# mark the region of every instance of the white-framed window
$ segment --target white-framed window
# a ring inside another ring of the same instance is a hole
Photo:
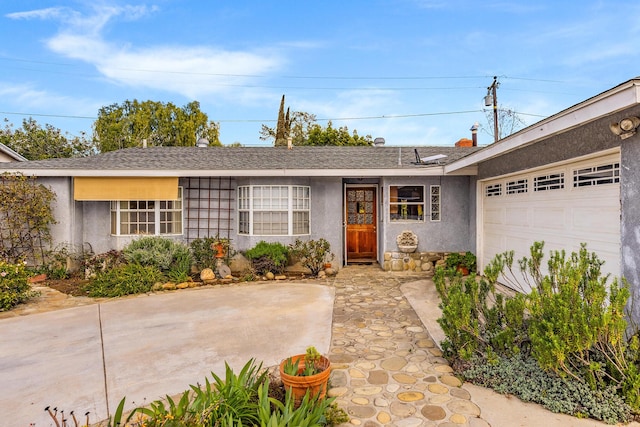
[[[430,221],[435,222],[439,222],[441,219],[441,185],[431,185],[430,188]]]
[[[526,193],[528,190],[528,181],[525,177],[525,179],[521,179],[513,181],[506,182],[506,192],[508,195]]]
[[[390,197],[389,200],[390,222],[424,221],[425,207],[425,188],[422,184],[415,186],[389,186],[389,193]]]
[[[534,182],[533,187],[535,192],[544,191],[564,189],[565,183],[564,172],[559,172],[561,173],[556,173],[543,175],[534,177]]]
[[[620,181],[620,163],[610,163],[612,164],[607,164],[573,170],[573,187],[580,187],[601,185],[619,183]]]
[[[111,201],[111,234],[116,235],[181,235],[183,232],[183,214],[182,187],[178,187],[178,199],[174,200],[150,200],[128,201]]]
[[[255,235],[310,235],[310,187],[290,185],[279,186],[273,185],[238,186],[238,234]]]

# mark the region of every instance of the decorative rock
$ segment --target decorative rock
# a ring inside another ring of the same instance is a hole
[[[463,384],[462,383],[457,377],[450,375],[443,375],[440,379],[440,381],[446,385],[453,387],[459,387]]]
[[[387,391],[393,393],[394,393],[401,387],[397,384],[389,384],[386,388]]]
[[[267,280],[274,280],[275,278],[275,277],[274,273],[273,273],[269,271],[269,272],[266,273],[265,276]]]
[[[450,390],[450,394],[454,397],[467,400],[471,399],[471,397],[470,393],[466,390],[462,388],[453,388]]]
[[[412,402],[423,399],[425,397],[423,393],[412,391],[408,391],[410,392],[403,392],[398,394],[397,397],[400,400],[404,402]]]
[[[374,386],[368,386],[363,387],[359,387],[354,389],[354,394],[363,395],[372,395],[380,393],[382,391],[382,387]]]
[[[460,413],[473,416],[479,416],[481,411],[479,407],[471,401],[465,400],[452,400],[447,406],[452,412],[456,413]]]
[[[396,427],[418,427],[423,425],[423,420],[416,418],[405,418],[395,423]]]
[[[356,397],[351,400],[351,401],[356,404],[361,405],[365,405],[369,404],[369,400],[365,398],[361,397]]]
[[[429,403],[431,403],[435,405],[440,405],[445,403],[451,400],[451,397],[447,394],[441,394],[439,395],[435,395],[429,398]]]
[[[446,411],[439,406],[431,405],[425,405],[421,410],[421,414],[426,418],[433,421],[443,420],[446,416]]]
[[[405,418],[410,416],[414,414],[416,410],[415,406],[408,404],[400,402],[392,402],[390,406],[391,413],[399,417]]]
[[[391,421],[391,417],[389,413],[382,411],[383,412],[379,412],[376,418],[378,422],[379,422],[382,424],[386,424],[390,422]]]
[[[323,270],[318,272],[318,276],[316,276],[320,279],[322,279],[326,278],[327,275],[325,271]]]
[[[387,384],[388,382],[389,377],[387,371],[377,370],[375,371],[370,371],[369,375],[368,380],[370,384]]]
[[[189,284],[189,282],[183,282],[176,285],[177,290],[178,289],[186,289],[190,287]]]
[[[286,280],[287,278],[287,276],[285,275],[276,275],[275,278],[275,280]]]
[[[365,378],[365,375],[360,370],[356,369],[350,369],[349,371],[349,375],[353,378]]]
[[[360,362],[356,364],[356,367],[365,370],[372,370],[374,367],[375,369],[375,364],[371,362]],[[332,362],[333,362],[334,358],[331,358]]]
[[[162,285],[163,290],[175,290],[176,288],[176,287],[175,283],[169,282],[166,283]]]
[[[358,406],[349,406],[347,409],[347,413],[353,417],[364,418],[368,418],[373,416],[377,412],[373,407],[357,405]]]
[[[421,348],[431,348],[435,347],[435,344],[433,340],[431,339],[422,339],[417,341],[417,346]]]
[[[203,281],[209,281],[217,279],[215,274],[211,268],[204,268],[200,273],[200,279]]]
[[[401,373],[397,373],[399,374],[394,374],[393,377],[396,381],[402,384],[414,384],[417,380],[413,377],[409,375]]]
[[[154,291],[154,292],[163,290],[163,283],[159,282],[157,282],[153,284],[151,290]]]
[[[453,423],[458,424],[465,424],[467,423],[467,419],[463,415],[457,414],[455,414],[450,417],[450,421]]]
[[[434,368],[437,372],[446,373],[452,373],[453,371],[453,369],[448,365],[439,365]]]
[[[387,399],[380,397],[379,397],[374,400],[374,405],[377,407],[385,407],[389,406],[389,403]]]
[[[346,387],[333,387],[335,388],[330,388],[327,392],[327,396],[330,397],[338,397],[343,395],[348,392],[348,388]],[[332,381],[333,383],[333,379],[332,377]]]
[[[449,392],[448,388],[440,384],[429,384],[428,389],[431,393],[438,394],[445,394]]]
[[[407,363],[405,358],[399,357],[391,357],[391,358],[384,360],[381,364],[381,366],[384,370],[397,371],[401,370]]]

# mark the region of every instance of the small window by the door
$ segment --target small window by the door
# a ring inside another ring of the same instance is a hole
[[[389,189],[390,200],[389,198],[390,221],[395,222],[420,221],[424,221],[425,205],[424,186],[390,186]]]

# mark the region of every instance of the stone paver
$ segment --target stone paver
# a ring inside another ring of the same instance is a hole
[[[484,426],[489,424],[480,418],[480,410],[470,399],[470,394],[460,387],[461,383],[453,374],[451,368],[400,289],[401,284],[425,279],[424,275],[398,272],[388,273],[375,266],[350,266],[340,270],[334,279],[335,297],[331,347],[329,356],[333,367],[329,396],[335,396],[339,406],[347,411],[351,419],[347,425],[396,427],[413,426]]]

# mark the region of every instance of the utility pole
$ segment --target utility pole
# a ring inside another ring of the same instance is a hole
[[[489,106],[493,105],[494,129],[494,142],[497,142],[499,138],[498,115],[497,102],[497,87],[499,86],[499,82],[497,80],[497,76],[494,75],[492,84],[487,88],[488,91],[485,97],[485,106]]]

